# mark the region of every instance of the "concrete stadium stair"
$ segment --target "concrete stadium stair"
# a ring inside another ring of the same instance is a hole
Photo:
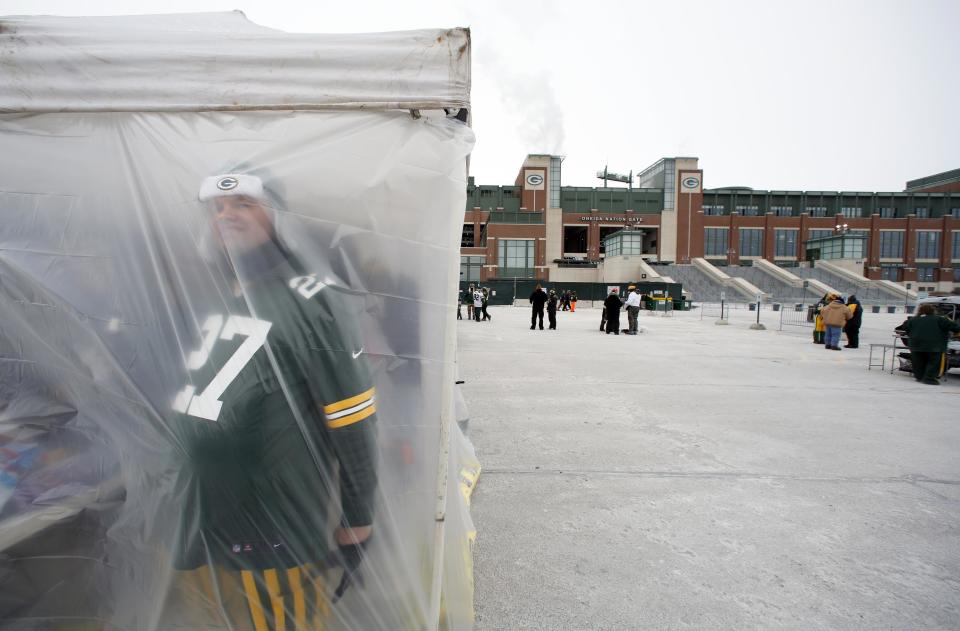
[[[845,296],[853,294],[857,296],[861,303],[868,304],[885,304],[892,301],[888,293],[883,291],[879,288],[871,285],[870,281],[864,278],[865,284],[861,284],[848,277],[839,275],[833,271],[818,265],[812,268],[808,267],[798,267],[791,270],[797,275],[806,279],[819,281]]]
[[[744,278],[767,295],[769,302],[793,303],[803,302],[808,298],[807,291],[803,288],[801,279],[797,279],[796,286],[772,275],[758,266],[723,266],[718,268],[730,276]]]

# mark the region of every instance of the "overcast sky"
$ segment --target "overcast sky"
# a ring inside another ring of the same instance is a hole
[[[526,153],[564,154],[563,184],[599,186],[594,174],[607,163],[613,172],[637,171],[665,156],[699,156],[706,187],[741,185],[770,189],[901,191],[906,180],[960,167],[960,0],[704,1],[561,2],[510,0],[291,2],[277,0],[43,1],[0,0],[0,15],[36,14],[87,15],[243,10],[249,19],[267,27],[300,32],[365,32],[433,27],[470,26],[473,38],[473,118],[478,140],[470,167],[479,184],[511,184]]]

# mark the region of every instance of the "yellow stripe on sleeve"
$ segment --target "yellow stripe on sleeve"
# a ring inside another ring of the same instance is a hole
[[[374,395],[375,388],[370,388],[369,390],[350,398],[339,401],[323,407],[323,412],[326,414],[330,414],[352,407],[369,399]]]
[[[263,609],[252,572],[247,570],[242,570],[241,575],[242,581],[247,598],[251,617],[254,625],[255,631],[269,631]]]
[[[280,593],[280,586],[276,569],[268,569],[263,571],[268,590],[273,612],[275,631],[285,631],[285,613],[283,599]]]
[[[348,426],[358,422],[372,415],[376,410],[376,405],[371,405],[353,414],[330,421],[326,422],[327,427],[331,429],[336,429]]]

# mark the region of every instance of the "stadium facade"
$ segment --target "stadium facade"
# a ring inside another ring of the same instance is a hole
[[[960,286],[960,169],[907,182],[902,192],[756,190],[748,187],[703,188],[704,174],[696,157],[663,158],[632,178],[633,187],[574,187],[561,185],[562,156],[528,155],[512,186],[478,185],[470,178],[461,246],[461,280],[479,282],[508,279],[534,279],[552,282],[623,282],[643,278],[660,263],[688,264],[701,257],[717,266],[748,265],[761,258],[784,268],[809,265],[808,243],[840,233],[865,237],[862,257],[848,263],[867,279],[892,281],[914,291],[952,291]],[[630,235],[614,252],[606,253],[605,240],[615,234]]]

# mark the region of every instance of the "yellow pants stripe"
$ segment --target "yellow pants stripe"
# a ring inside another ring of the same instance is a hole
[[[311,564],[308,564],[303,566],[309,581],[313,587],[315,598],[315,605],[313,619],[313,631],[323,631],[323,618],[329,615],[329,611],[327,602],[324,591],[324,586],[321,578],[315,567]]]
[[[265,617],[261,601],[257,589],[255,580],[252,572],[244,569],[241,573],[242,581],[246,595],[252,621],[254,625],[255,631],[270,631]]]
[[[305,596],[301,579],[300,568],[291,568],[287,570],[287,577],[293,595],[294,605],[295,630],[299,631],[305,629],[306,623],[306,607]]]
[[[274,619],[274,631],[285,631],[285,611],[283,599],[281,595],[279,581],[276,569],[268,569],[264,571],[264,576],[267,587]]]

